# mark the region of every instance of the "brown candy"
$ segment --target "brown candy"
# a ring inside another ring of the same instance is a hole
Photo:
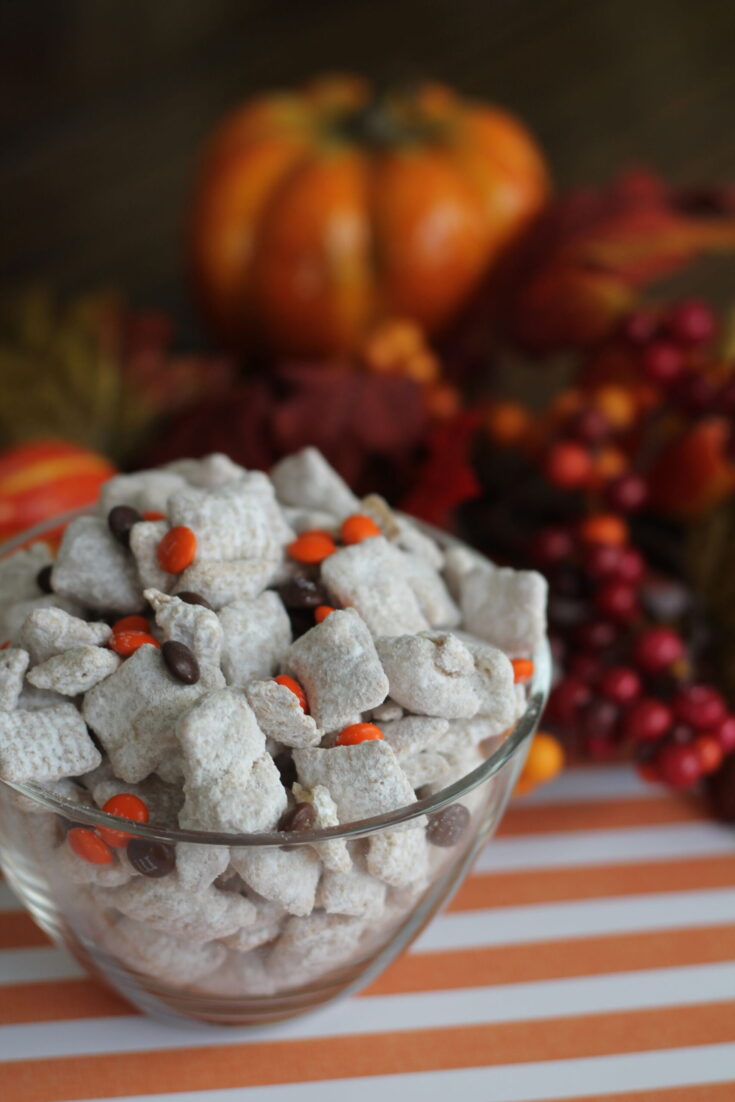
[[[53,591],[51,582],[52,566],[53,565],[49,564],[40,569],[37,575],[36,580],[39,589],[44,593],[52,593]]]
[[[456,845],[465,833],[470,821],[470,813],[463,804],[453,804],[430,816],[426,830],[427,840],[433,845],[440,847],[450,847]]]
[[[142,875],[151,878],[161,878],[170,874],[175,869],[176,863],[175,848],[168,844],[147,839],[134,837],[127,844],[127,859],[135,870]]]
[[[297,779],[297,774],[296,765],[289,750],[279,752],[274,758],[274,762],[279,772],[282,784],[285,788],[290,789]]]
[[[132,527],[141,520],[141,516],[137,510],[128,505],[119,505],[112,508],[108,514],[108,525],[114,537],[125,546],[129,546],[130,534]]]
[[[214,611],[213,607],[208,600],[198,593],[191,591],[184,591],[177,594],[180,600],[193,605],[198,605],[210,610]]]
[[[278,825],[278,830],[291,832],[298,831],[308,831],[313,830],[316,822],[316,813],[312,804],[307,802],[300,802],[283,815]]]
[[[201,676],[198,662],[195,656],[188,646],[178,641],[169,640],[163,643],[161,650],[164,661],[170,673],[180,681],[189,685],[197,682]]]
[[[328,594],[324,586],[317,579],[304,575],[297,575],[282,585],[277,590],[286,608],[290,610],[297,609],[312,609],[322,604],[330,603]]]

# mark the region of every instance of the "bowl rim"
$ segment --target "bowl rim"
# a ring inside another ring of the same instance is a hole
[[[232,833],[161,827],[129,821],[95,808],[78,804],[50,791],[40,784],[13,782],[0,777],[0,791],[5,789],[78,824],[121,830],[131,823],[130,835],[172,845],[179,843],[227,846],[231,848],[274,847],[315,844],[342,839],[354,839],[380,831],[398,828],[439,811],[460,799],[498,773],[514,759],[536,731],[550,688],[552,665],[548,640],[544,639],[533,655],[534,671],[529,686],[529,699],[524,713],[487,759],[466,775],[436,793],[385,814],[317,830],[293,832]],[[81,516],[95,515],[94,506],[63,513],[29,529],[0,546],[0,560],[31,543],[38,542],[59,527]],[[483,561],[491,563],[484,555],[456,537],[407,514],[409,520],[442,546],[464,548]]]

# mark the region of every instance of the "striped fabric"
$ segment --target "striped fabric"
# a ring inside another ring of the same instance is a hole
[[[656,1102],[728,1102],[735,1100],[735,831],[709,821],[701,803],[643,786],[627,768],[571,769],[552,786],[514,805],[449,910],[428,928],[413,949],[361,996],[276,1028],[252,1033],[216,1028],[180,1030],[149,1022],[88,978],[65,952],[55,949],[19,909],[9,890],[0,884],[0,1096],[3,1102],[121,1099],[149,1102],[163,1095],[170,1102],[369,1102],[401,1098],[401,1102],[526,1102],[561,1099]]]

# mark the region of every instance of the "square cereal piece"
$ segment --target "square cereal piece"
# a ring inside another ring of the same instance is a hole
[[[348,872],[325,871],[319,883],[316,900],[318,906],[323,908],[327,913],[349,915],[374,919],[382,912],[385,903],[386,885],[355,866]]]
[[[405,761],[417,754],[436,747],[449,728],[449,721],[442,717],[407,715],[402,718],[381,724],[381,728],[385,740],[393,749],[399,762],[405,767]]]
[[[464,642],[473,657],[476,673],[472,684],[480,701],[477,716],[487,717],[487,737],[501,733],[511,726],[515,721],[517,709],[513,667],[507,655],[493,645],[465,638]]]
[[[371,717],[374,722],[380,724],[397,720],[404,716],[404,710],[400,705],[388,698],[385,702],[372,710]]]
[[[217,610],[240,599],[257,597],[274,578],[278,567],[278,562],[274,559],[253,559],[228,562],[211,561],[195,562],[182,573],[175,582],[173,588],[174,593],[192,591],[201,595]]]
[[[33,664],[38,664],[69,649],[81,646],[104,646],[110,639],[112,632],[108,624],[101,622],[88,622],[59,608],[44,607],[34,609],[25,620],[19,634],[19,639],[22,645],[29,653]]]
[[[123,662],[113,674],[87,692],[83,704],[83,717],[103,744],[115,772],[122,780],[133,783],[141,781],[157,769],[178,747],[175,731],[177,719],[192,703],[209,690],[221,687],[224,681],[220,671],[204,667],[199,682],[188,686],[175,679],[168,671],[158,648],[146,643]]]
[[[111,509],[119,505],[127,505],[141,512],[154,511],[166,514],[168,500],[171,494],[186,485],[184,478],[173,471],[162,469],[153,469],[127,474],[116,475],[103,484],[100,494],[100,509],[106,518]]]
[[[382,530],[385,537],[399,548],[415,554],[436,570],[441,570],[444,562],[444,553],[432,538],[422,532],[412,520],[393,511],[384,498],[377,494],[370,494],[361,501],[360,511],[372,517]]]
[[[282,907],[267,900],[258,900],[255,904],[257,912],[254,922],[223,939],[224,943],[230,948],[242,953],[246,953],[255,948],[273,941],[279,934],[288,914]]]
[[[305,509],[324,511],[334,515],[340,520],[358,511],[359,501],[339,475],[316,448],[308,447],[282,459],[272,468],[270,475],[278,500],[284,505]]]
[[[76,618],[83,616],[83,609],[78,602],[53,594],[49,594],[29,600],[22,601],[7,605],[0,610],[0,623],[2,627],[3,641],[10,640],[17,643],[25,648],[30,649],[22,639],[23,626],[30,615],[40,610],[60,610]]]
[[[374,636],[386,636],[415,633],[428,628],[430,624],[422,612],[416,595],[408,579],[408,569],[402,553],[382,537],[374,537],[332,553],[323,563],[321,571],[322,581],[339,604],[356,609]]]
[[[209,889],[228,867],[230,858],[229,847],[179,842],[176,846],[176,873],[179,881],[187,889],[194,892]]]
[[[414,792],[404,773],[392,748],[383,740],[371,740],[351,746],[336,746],[328,749],[314,748],[295,750],[293,755],[300,783],[310,789],[322,784],[328,790],[337,807],[340,823],[346,823],[382,815],[414,803],[416,799]]]
[[[422,557],[413,553],[401,552],[406,580],[413,591],[423,615],[432,628],[453,628],[461,621],[461,615],[459,609],[452,598],[440,573]]]
[[[272,680],[251,682],[246,691],[246,695],[260,727],[268,738],[290,747],[314,746],[320,742],[323,734],[312,717],[304,712],[296,695],[286,686]]]
[[[196,983],[194,989],[202,994],[223,997],[249,997],[273,994],[275,990],[275,984],[268,972],[264,956],[258,951],[243,952],[230,950],[225,960],[216,972],[201,978]]]
[[[177,937],[153,928],[145,923],[124,917],[111,927],[103,942],[108,952],[125,966],[133,971],[153,978],[164,983],[175,985],[189,984],[216,971],[227,957],[227,950],[219,942],[193,943],[183,937]]]
[[[129,543],[131,553],[136,564],[140,585],[143,590],[151,588],[164,592],[169,592],[175,582],[175,577],[163,569],[158,562],[157,554],[158,546],[170,528],[166,519],[158,521],[142,521],[134,525],[131,530]]]
[[[251,901],[237,894],[222,892],[214,887],[192,891],[175,873],[160,880],[139,876],[119,888],[101,893],[95,888],[96,897],[107,907],[113,907],[128,917],[176,937],[187,938],[191,943],[206,942],[232,934],[255,919],[257,911]]]
[[[165,466],[162,470],[178,475],[189,485],[207,489],[213,489],[239,479],[247,473],[245,468],[235,463],[225,453],[213,453],[200,459],[187,458],[173,461]]]
[[[90,738],[81,715],[73,704],[65,703],[48,709],[33,711],[17,710],[13,712],[0,712],[0,777],[7,781],[21,783],[29,782],[46,783],[70,776],[81,776],[101,763],[101,755]]]
[[[187,487],[173,494],[169,503],[169,515],[172,526],[184,525],[192,529],[197,537],[197,562],[215,561],[220,562],[274,559],[278,557],[280,545],[259,481],[253,484],[248,475],[236,481],[212,490]]]
[[[106,519],[84,515],[72,521],[65,531],[52,572],[51,583],[55,593],[80,602],[85,607],[108,612],[130,613],[138,611],[143,606],[142,594],[135,565],[127,550],[111,535]]]
[[[38,573],[52,562],[52,555],[46,543],[39,542],[26,549],[17,551],[0,561],[0,608],[15,602],[31,600],[40,596],[41,592],[37,582]]]
[[[488,565],[487,561],[478,553],[464,546],[452,546],[446,550],[443,572],[444,578],[450,593],[455,600],[459,601],[460,597],[463,578],[477,567],[483,567]]]
[[[219,615],[224,634],[221,664],[227,683],[237,687],[244,687],[254,680],[270,677],[277,673],[292,640],[291,626],[288,614],[279,595],[272,591],[267,591],[253,599],[240,599],[219,609]]]
[[[338,969],[359,952],[361,940],[367,925],[367,919],[360,917],[327,914],[321,911],[315,911],[307,917],[291,917],[285,924],[282,933],[268,956],[268,971],[280,986],[297,987],[312,978]]]
[[[293,676],[304,687],[312,716],[323,731],[340,730],[357,713],[361,713],[382,703],[388,692],[388,680],[384,673],[369,630],[357,612],[351,609],[332,612],[323,622],[308,631],[291,645],[284,658],[283,671]]]
[[[26,650],[16,647],[10,647],[0,652],[0,710],[12,711],[17,705],[23,686],[24,677],[30,658]]]
[[[418,635],[406,635],[377,639],[376,647],[388,679],[390,697],[412,713],[450,718],[472,717],[477,711],[481,702],[474,688],[475,668],[472,654],[456,635],[449,633],[425,632]]]
[[[28,675],[28,681],[38,688],[55,692],[65,696],[75,696],[88,690],[113,673],[121,663],[120,657],[109,649],[97,646],[84,645],[71,648],[46,660],[32,669]]]
[[[321,872],[321,863],[309,846],[296,846],[292,848],[233,848],[231,852],[231,864],[250,888],[264,898],[280,906],[291,914],[303,916],[310,914],[314,907],[315,895]]]
[[[217,614],[212,610],[201,605],[187,603],[176,596],[168,595],[156,589],[146,589],[144,595],[154,611],[156,622],[164,641],[173,640],[183,643],[192,651],[201,667],[208,666],[219,668],[223,639],[223,629]]]
[[[466,630],[501,649],[512,657],[531,656],[544,639],[546,631],[546,607],[548,586],[546,580],[535,571],[516,571],[483,563],[463,575],[460,582],[460,601]]]
[[[316,816],[314,826],[314,830],[322,830],[339,826],[339,818],[337,806],[326,787],[317,784],[313,789],[307,788],[295,781],[292,787],[293,795],[298,803],[309,803],[313,806]],[[346,839],[336,838],[313,844],[311,847],[320,859],[325,869],[346,873],[353,865]]]
[[[428,848],[424,830],[416,824],[411,824],[411,828],[398,831],[381,831],[370,835],[367,862],[367,867],[370,874],[392,887],[399,888],[425,886],[428,876]]]
[[[180,825],[185,828],[248,833],[274,829],[287,804],[286,795],[277,768],[265,749],[265,738],[250,707],[242,694],[226,689],[208,695],[182,715],[177,727],[177,735],[184,758],[184,782],[185,802],[179,817]]]
[[[137,784],[121,781],[115,774],[109,761],[105,760],[97,769],[81,778],[82,782],[90,793],[96,806],[102,808],[109,799],[118,794],[127,793],[138,796],[148,808],[150,824],[159,826],[174,827],[178,826],[178,815],[184,799],[180,786],[165,783],[154,774]]]
[[[283,506],[283,515],[295,534],[299,534],[303,532],[316,529],[326,531],[335,536],[339,533],[340,522],[334,514],[320,510],[301,509],[288,506]]]

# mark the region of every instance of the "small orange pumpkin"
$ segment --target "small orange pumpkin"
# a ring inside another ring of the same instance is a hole
[[[0,543],[45,520],[96,501],[101,484],[116,473],[114,466],[103,456],[73,444],[57,440],[39,440],[13,447],[0,454]]]
[[[540,152],[521,122],[495,107],[462,99],[442,86],[427,84],[412,92],[375,96],[367,83],[352,77],[324,78],[300,92],[268,95],[250,102],[223,122],[206,149],[191,212],[189,243],[194,278],[204,310],[218,334],[237,347],[256,340],[281,353],[323,356],[352,350],[376,323],[391,317],[411,318],[431,334],[451,320],[500,252],[539,209],[547,196],[547,172]]]

